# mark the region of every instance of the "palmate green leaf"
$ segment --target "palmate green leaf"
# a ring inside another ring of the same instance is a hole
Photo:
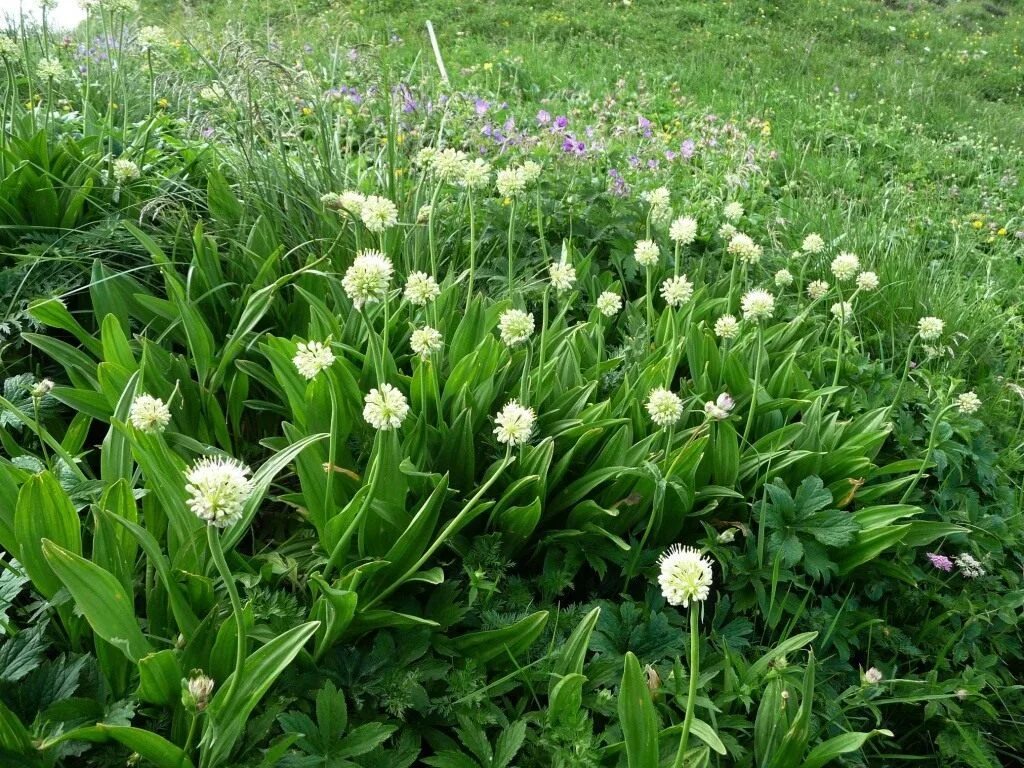
[[[637,658],[631,651],[625,654],[625,664],[618,697],[618,713],[629,768],[651,768],[659,765],[659,733],[657,717],[648,687],[646,677],[643,673]]]
[[[228,677],[208,705],[200,747],[200,768],[217,768],[224,763],[244,729],[250,714],[276,679],[289,665],[318,627],[320,622],[308,622],[285,632],[251,654],[244,663],[241,676],[237,683],[232,682],[234,675]]]
[[[71,594],[80,610],[96,634],[122,651],[131,661],[138,663],[140,659],[153,651],[138,625],[135,615],[133,600],[125,591],[118,579],[97,565],[61,547],[45,538],[42,542],[42,552],[53,571]]]

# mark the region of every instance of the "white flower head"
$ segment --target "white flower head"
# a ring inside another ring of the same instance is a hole
[[[675,606],[688,607],[691,602],[702,602],[707,599],[713,582],[712,561],[695,548],[675,544],[659,557],[660,572],[658,579],[663,595],[669,604]]]
[[[960,413],[968,415],[976,413],[982,407],[982,402],[975,392],[969,391],[959,394],[955,401],[957,408]]]
[[[169,39],[164,29],[158,26],[145,26],[138,30],[137,41],[140,47],[146,50],[149,50],[167,47],[170,43]]]
[[[729,223],[723,223],[717,231],[718,236],[724,240],[730,240],[738,231],[735,226]]]
[[[660,257],[660,249],[654,241],[650,240],[641,240],[636,242],[634,249],[634,258],[639,265],[645,268],[651,268],[658,264]]]
[[[875,291],[879,286],[880,282],[876,273],[871,271],[864,271],[857,276],[856,285],[859,290],[866,292]]]
[[[780,269],[775,273],[774,280],[776,286],[782,288],[790,286],[794,281],[794,276],[788,269]]]
[[[425,306],[440,295],[440,287],[432,276],[420,271],[409,273],[404,292],[404,298],[411,304],[418,306]]]
[[[417,354],[422,360],[426,360],[433,354],[439,351],[443,346],[443,338],[441,333],[437,330],[429,326],[424,326],[413,331],[410,338],[410,346],[413,352]]]
[[[953,560],[960,569],[962,575],[967,578],[977,578],[986,575],[986,570],[978,560],[968,553],[963,553],[954,557]]]
[[[465,188],[473,190],[486,187],[490,184],[491,170],[491,165],[481,158],[477,158],[464,164],[461,171],[461,176],[458,183]]]
[[[129,420],[133,427],[141,431],[149,433],[162,433],[171,420],[171,414],[167,405],[159,398],[143,393],[135,397],[131,404],[129,412]]]
[[[343,277],[342,286],[358,311],[365,304],[382,300],[386,295],[394,269],[391,260],[381,252],[372,250],[364,250],[359,253]]]
[[[680,216],[673,221],[669,230],[669,236],[672,241],[681,245],[687,245],[695,241],[698,229],[697,221],[693,218],[688,216]]]
[[[523,445],[530,437],[533,431],[536,416],[532,408],[523,408],[516,400],[511,400],[495,417],[495,423],[494,434],[499,442],[513,446]]]
[[[576,270],[571,264],[567,262],[563,252],[563,258],[558,262],[554,263],[549,266],[549,273],[550,281],[556,292],[561,293],[571,290],[577,279]]]
[[[831,263],[831,270],[836,279],[843,282],[853,279],[858,273],[860,269],[860,260],[855,254],[848,252],[842,252],[833,259]]]
[[[922,318],[918,322],[918,334],[922,340],[929,341],[937,339],[941,336],[944,330],[944,321],[939,318],[932,316],[927,316]]]
[[[115,181],[119,185],[124,185],[139,178],[141,174],[139,167],[135,162],[126,158],[119,158],[113,161],[112,168],[112,175]]]
[[[718,318],[714,325],[714,333],[719,337],[725,339],[734,339],[738,337],[740,330],[740,324],[736,317],[730,314],[726,314]]]
[[[523,163],[520,170],[525,184],[532,184],[538,180],[542,171],[542,166],[538,163],[532,160],[528,160]]]
[[[361,219],[368,230],[379,234],[398,223],[398,210],[395,204],[389,199],[375,195],[369,195],[364,200],[359,213]]]
[[[756,243],[747,235],[741,232],[737,232],[731,238],[727,246],[727,252],[739,258],[741,262],[749,264],[755,264],[760,261],[763,251],[762,247]]]
[[[835,318],[844,322],[850,319],[853,313],[853,309],[850,302],[843,301],[835,303],[831,306],[830,311]]]
[[[606,317],[613,317],[622,309],[622,298],[617,294],[611,291],[601,292],[595,303],[599,312]]]
[[[744,319],[748,319],[756,322],[771,318],[775,310],[775,297],[769,292],[762,289],[752,289],[742,296],[741,307]]]
[[[430,220],[433,210],[433,206],[429,203],[421,206],[417,213],[416,221],[420,224],[426,223]]]
[[[62,79],[66,73],[65,68],[57,58],[53,57],[43,57],[38,61],[36,70],[39,77],[44,80],[52,80],[57,81]]]
[[[215,685],[214,679],[200,673],[188,680],[187,688],[189,695],[194,703],[196,710],[202,712],[207,706]]]
[[[659,427],[666,427],[676,424],[682,416],[684,411],[682,400],[674,393],[664,388],[656,388],[650,392],[646,407],[652,421]]]
[[[297,351],[293,359],[293,363],[300,375],[309,380],[314,379],[319,373],[328,368],[334,363],[336,358],[329,346],[316,340],[307,342],[300,342],[297,346]]]
[[[360,217],[363,206],[367,199],[365,195],[355,190],[346,190],[337,196],[336,207],[339,211],[354,217]]]
[[[723,211],[724,217],[729,221],[735,223],[744,215],[744,208],[741,203],[733,201],[725,205]]]
[[[49,395],[55,387],[55,383],[50,378],[44,378],[38,382],[32,387],[31,396],[36,399],[41,399]]]
[[[431,170],[440,181],[455,181],[462,177],[467,160],[466,153],[450,148],[443,149],[439,152],[431,150],[428,156],[429,147],[420,151],[420,156],[428,162]]]
[[[809,298],[813,300],[818,300],[824,297],[828,292],[830,287],[828,282],[823,280],[816,280],[809,283],[806,288],[806,292]]]
[[[500,196],[506,198],[512,198],[526,190],[527,180],[522,168],[507,168],[498,171],[496,178],[496,187]]]
[[[727,393],[721,393],[715,401],[707,401],[704,405],[704,411],[707,417],[712,420],[723,420],[728,418],[735,405],[733,398]]]
[[[6,34],[0,34],[0,58],[12,62],[20,61],[22,52],[15,38]]]
[[[652,208],[661,208],[670,207],[671,203],[671,198],[669,188],[662,186],[655,189],[644,191],[641,195],[641,199]]]
[[[501,315],[498,326],[500,338],[507,346],[511,347],[528,340],[534,332],[535,323],[533,314],[517,309],[508,309]]]
[[[386,383],[377,388],[372,389],[364,398],[363,418],[366,422],[379,431],[388,431],[399,428],[408,414],[409,406],[405,396],[395,387]]]
[[[197,460],[185,473],[186,484],[185,489],[191,497],[187,501],[188,508],[207,524],[222,528],[230,526],[241,519],[244,505],[253,491],[249,467],[233,458],[205,456]]]
[[[694,292],[694,286],[684,275],[669,278],[664,281],[661,287],[661,294],[666,303],[672,307],[678,307],[690,300]]]
[[[875,667],[872,667],[864,672],[864,680],[867,684],[874,685],[881,683],[884,678],[883,673]]]
[[[825,246],[825,242],[821,235],[814,233],[809,233],[804,239],[801,247],[804,252],[810,254],[817,254],[824,250]]]

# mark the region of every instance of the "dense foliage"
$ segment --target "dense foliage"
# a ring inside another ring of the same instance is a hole
[[[1008,765],[1024,750],[1020,449],[1024,414],[1019,303],[1023,197],[1016,178],[1023,154],[983,133],[936,135],[906,115],[874,121],[876,106],[822,87],[806,117],[785,126],[755,100],[712,111],[669,74],[647,80],[590,52],[591,82],[553,86],[550,57],[533,64],[517,50],[455,45],[456,9],[438,2],[439,52],[419,33],[422,9],[290,7],[257,19],[327,27],[323,39],[272,37],[254,19],[203,31],[177,17],[177,32],[143,23],[128,0],[98,0],[73,35],[24,26],[1,35],[0,161],[0,367],[0,757],[4,766],[414,766],[677,766]],[[570,50],[597,50],[610,22],[638,34],[642,22],[700,9],[642,9],[619,3],[596,9],[593,29],[577,29]],[[465,19],[471,29],[514,27],[508,10],[488,6]],[[907,17],[876,9],[855,28],[865,37]],[[556,3],[539,13],[545,30],[574,24]],[[952,37],[939,9],[912,24]],[[975,45],[960,64],[990,71]],[[991,100],[1020,105],[1010,85]]]

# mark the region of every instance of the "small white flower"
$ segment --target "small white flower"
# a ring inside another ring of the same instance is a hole
[[[535,420],[535,412],[530,408],[524,408],[515,400],[511,400],[495,417],[495,424],[494,433],[498,442],[514,446],[522,445],[529,439],[533,431]]]
[[[466,153],[451,148],[447,148],[438,152],[431,150],[428,157],[428,151],[432,148],[422,149],[419,156],[427,159],[431,170],[440,181],[454,181],[461,178],[467,161]]]
[[[855,254],[848,252],[843,252],[834,258],[831,264],[831,271],[838,281],[847,281],[853,279],[858,273],[860,269],[860,263],[859,259]]]
[[[355,190],[346,190],[339,195],[337,201],[337,207],[340,212],[344,212],[354,217],[360,217],[364,203],[366,202],[366,196]]]
[[[51,393],[55,386],[54,382],[48,378],[44,378],[34,385],[31,391],[31,396],[35,399],[41,399]]]
[[[652,208],[659,208],[670,207],[671,203],[670,192],[667,187],[663,186],[652,190],[644,191],[641,195],[641,199]]]
[[[135,397],[131,404],[129,412],[129,420],[136,429],[149,433],[156,433],[164,431],[171,418],[171,413],[167,405],[160,399],[144,393]]]
[[[714,325],[714,333],[719,337],[725,339],[734,339],[738,337],[740,330],[740,325],[738,320],[732,314],[727,314],[718,318]]]
[[[322,371],[330,367],[336,359],[330,347],[318,341],[310,341],[306,343],[300,342],[297,346],[297,351],[293,359],[293,363],[300,375],[309,380],[313,379]]]
[[[413,331],[410,340],[410,346],[413,352],[417,354],[422,360],[426,360],[434,353],[441,350],[443,343],[443,338],[441,333],[437,330],[429,326],[424,326]]]
[[[806,292],[809,298],[813,300],[818,300],[824,297],[828,292],[830,287],[828,282],[823,280],[816,280],[809,283],[806,288]]]
[[[722,532],[716,537],[718,542],[724,544],[732,543],[735,539],[738,529],[735,527],[730,527]]]
[[[511,347],[528,340],[534,332],[535,324],[533,314],[516,309],[509,309],[502,314],[499,320],[499,334],[502,342]]]
[[[723,420],[728,418],[735,405],[734,401],[728,393],[721,393],[715,401],[707,401],[704,405],[704,412],[709,419],[716,420]]]
[[[692,547],[675,544],[659,557],[660,573],[658,579],[663,595],[669,604],[675,606],[688,607],[691,602],[701,602],[707,599],[713,582],[712,561],[708,558],[701,555],[700,551]]]
[[[65,76],[65,68],[57,58],[53,57],[44,57],[39,60],[37,64],[37,74],[41,79],[59,81]]]
[[[734,201],[729,203],[724,206],[723,213],[724,217],[729,221],[735,223],[744,215],[744,209],[742,204]]]
[[[21,60],[21,49],[15,38],[6,34],[0,34],[0,59],[4,59],[10,62],[16,62]]]
[[[918,334],[922,340],[928,341],[937,339],[942,335],[944,328],[944,321],[939,318],[932,316],[927,316],[920,319],[918,323]]]
[[[409,412],[409,405],[401,391],[389,384],[385,383],[378,388],[371,389],[364,399],[363,419],[378,431],[388,431],[399,428]]]
[[[523,163],[520,170],[525,183],[527,185],[532,184],[538,180],[542,170],[542,166],[538,163],[532,160],[528,160]]]
[[[678,307],[690,300],[694,292],[694,286],[684,275],[666,279],[663,283],[661,289],[661,294],[666,303],[671,307]]]
[[[352,301],[356,309],[360,310],[365,303],[372,303],[382,300],[386,295],[394,269],[391,260],[381,252],[372,250],[364,250],[359,253],[343,277],[342,284],[346,293]]]
[[[967,578],[977,578],[986,575],[986,570],[978,560],[968,553],[963,553],[952,558],[960,569],[963,576]]]
[[[957,396],[955,402],[959,412],[968,415],[976,413],[982,407],[982,402],[975,392],[969,391]]]
[[[139,167],[135,162],[125,158],[117,158],[112,165],[112,175],[115,181],[119,185],[124,185],[139,178],[141,174]]]
[[[664,388],[656,388],[650,393],[646,407],[652,421],[659,427],[665,427],[673,425],[682,417],[684,411],[682,400],[674,393]]]
[[[762,247],[754,242],[749,236],[741,232],[737,232],[732,237],[727,246],[727,252],[737,257],[744,263],[751,264],[755,264],[760,261],[763,251]]]
[[[660,257],[660,250],[655,242],[651,240],[641,240],[636,242],[634,249],[634,257],[639,265],[646,268],[650,268],[658,264]]]
[[[364,200],[359,213],[361,219],[368,230],[375,233],[380,233],[396,224],[398,220],[398,209],[391,200],[377,195],[369,195]]]
[[[694,218],[687,216],[680,216],[673,221],[669,230],[669,236],[672,241],[681,245],[687,245],[693,243],[696,237],[698,228],[697,222]]]
[[[824,239],[818,233],[809,233],[804,239],[802,243],[802,249],[805,253],[812,254],[820,253],[825,247]]]
[[[611,291],[607,291],[600,294],[596,301],[596,306],[599,312],[606,317],[613,317],[622,309],[622,298],[617,294]]]
[[[189,679],[187,687],[188,692],[194,702],[196,710],[201,712],[207,707],[211,695],[215,686],[214,680],[211,678],[202,674],[198,675]]]
[[[425,306],[440,295],[440,287],[433,277],[423,272],[417,271],[409,274],[404,291],[404,298],[411,304],[418,306]]]
[[[744,319],[756,321],[772,318],[775,310],[775,297],[770,293],[762,289],[752,289],[742,296],[741,307]]]
[[[876,273],[871,271],[861,272],[857,277],[856,285],[859,290],[866,292],[875,291],[879,286],[880,282]]]
[[[480,189],[488,186],[490,182],[491,168],[490,164],[481,158],[464,163],[459,181],[460,185],[468,189]]]
[[[522,168],[507,168],[498,171],[496,179],[496,187],[500,196],[506,198],[512,198],[524,191],[527,184],[527,180]]]
[[[835,318],[845,322],[851,318],[853,312],[852,305],[848,302],[836,302],[831,306],[830,311]]]
[[[786,269],[780,269],[775,273],[774,280],[776,286],[782,288],[790,286],[794,281],[794,277],[790,271]]]
[[[423,204],[418,211],[416,221],[420,224],[428,222],[431,216],[434,207],[430,204]]]
[[[883,672],[874,667],[872,667],[864,672],[864,680],[867,684],[876,685],[880,683],[884,678]]]
[[[719,237],[724,240],[729,240],[739,231],[732,224],[726,223],[721,225],[717,231]]]
[[[144,49],[149,50],[168,47],[170,41],[164,29],[158,26],[144,26],[138,31],[137,41],[140,47]]]
[[[556,263],[551,264],[549,268],[550,281],[556,292],[561,293],[571,290],[577,279],[576,270],[571,264],[567,263],[563,253],[563,259]]]
[[[186,484],[185,489],[190,495],[187,505],[191,511],[207,524],[222,528],[232,525],[241,518],[244,505],[252,493],[252,484],[248,477],[251,473],[249,467],[233,458],[205,456],[197,460],[185,473]]]

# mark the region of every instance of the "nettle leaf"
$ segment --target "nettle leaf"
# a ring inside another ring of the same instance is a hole
[[[43,637],[47,625],[47,621],[42,621],[6,640],[0,647],[0,682],[13,683],[19,681],[41,665],[47,645]]]

